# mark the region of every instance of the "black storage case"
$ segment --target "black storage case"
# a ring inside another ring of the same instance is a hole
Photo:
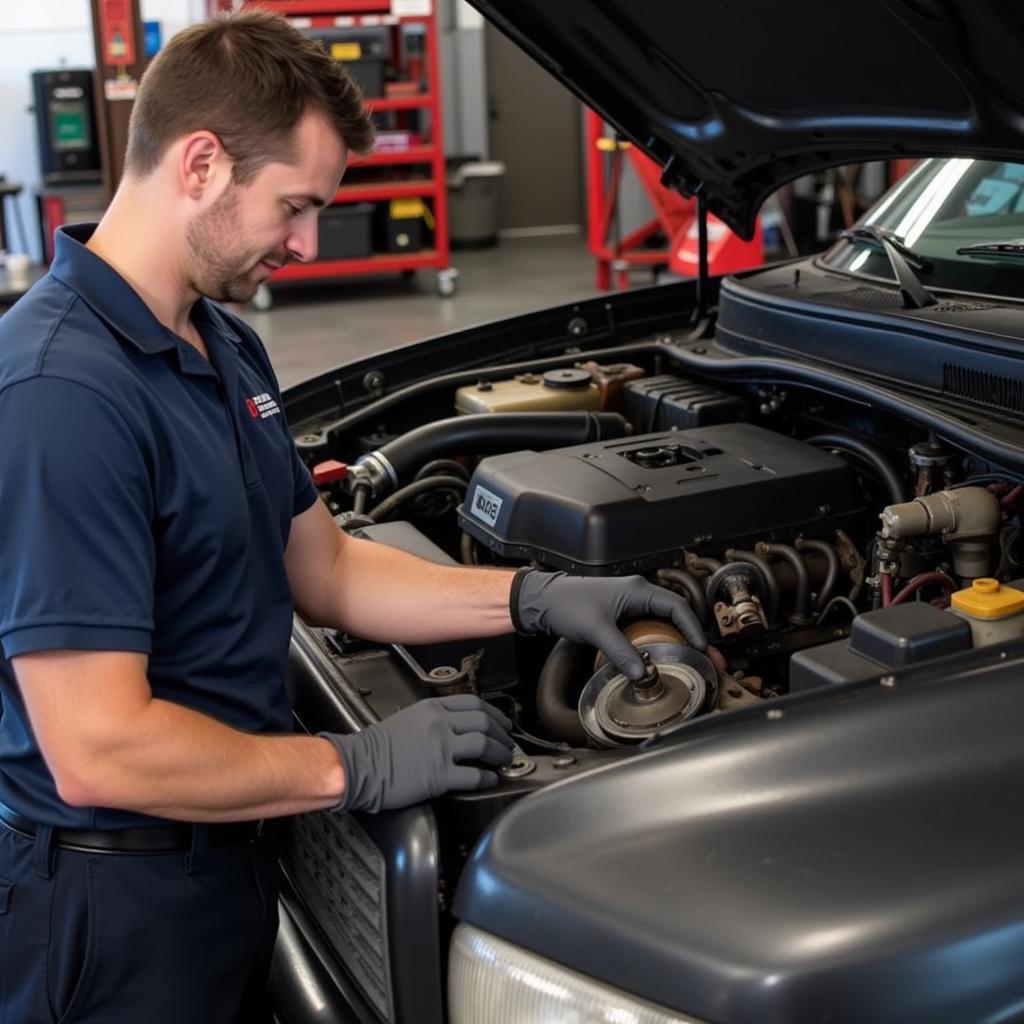
[[[901,668],[968,650],[972,647],[971,628],[965,620],[927,603],[915,602],[875,610],[858,616],[853,622],[850,638],[799,652],[790,659],[790,692],[796,692],[831,685],[867,680],[887,671]]]
[[[373,253],[373,227],[374,203],[359,203],[332,206],[323,211],[320,218],[319,237],[319,260],[329,260],[367,257]]]
[[[385,61],[384,57],[369,56],[356,60],[344,62],[344,67],[356,81],[365,97],[370,99],[383,97],[384,91],[385,67]]]
[[[830,453],[753,425],[734,423],[686,431],[674,431],[543,452],[519,452],[483,459],[474,473],[459,518],[464,530],[504,558],[531,560],[580,574],[617,574],[649,570],[678,562],[681,548],[713,554],[762,539],[789,540],[799,534],[827,537],[837,528],[851,530],[864,520],[864,504],[856,477],[848,463]]]
[[[747,418],[747,402],[739,396],[730,395],[708,386],[672,375],[664,374],[628,382],[624,389],[624,414],[640,433],[672,429],[688,429],[708,425],[741,421]]]
[[[425,247],[425,224],[422,216],[394,218],[390,213],[389,204],[384,203],[382,207],[380,219],[379,246],[388,253],[419,252]]]

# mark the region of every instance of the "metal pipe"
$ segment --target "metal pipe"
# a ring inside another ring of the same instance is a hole
[[[757,551],[771,557],[778,557],[787,561],[794,570],[796,581],[796,592],[794,609],[790,619],[795,624],[805,624],[811,621],[810,608],[810,581],[808,571],[805,563],[796,549],[786,544],[770,543],[761,543],[757,545]]]
[[[709,607],[703,590],[695,578],[689,573],[684,570],[675,568],[662,568],[657,571],[657,580],[669,585],[671,589],[681,588],[689,599],[690,604],[701,625],[706,626],[709,620]]]
[[[723,564],[720,560],[709,557],[697,557],[692,562],[692,569],[710,574],[718,570]]]
[[[765,583],[767,602],[766,614],[770,624],[776,623],[781,603],[781,597],[778,579],[768,561],[753,551],[733,549],[727,549],[725,553],[727,561],[745,561],[751,563],[759,569]]]
[[[825,579],[818,591],[814,604],[815,611],[820,611],[824,608],[837,584],[840,572],[840,564],[838,555],[832,545],[822,540],[803,538],[798,538],[794,544],[798,551],[814,551],[825,557],[827,567]]]

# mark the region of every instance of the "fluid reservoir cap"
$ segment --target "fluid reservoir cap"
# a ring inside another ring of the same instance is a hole
[[[334,460],[326,460],[315,465],[312,470],[313,483],[317,486],[325,486],[331,483],[346,479],[348,471],[347,464]]]
[[[990,578],[981,578],[974,580],[971,587],[952,594],[951,603],[953,608],[963,614],[985,619],[998,619],[1024,612],[1024,592],[1013,587],[1003,586],[997,580]]]
[[[554,388],[583,388],[588,387],[593,377],[589,371],[578,368],[547,370],[543,375],[543,383],[545,387]]]

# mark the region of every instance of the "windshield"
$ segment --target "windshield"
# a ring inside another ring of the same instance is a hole
[[[934,159],[924,161],[899,182],[866,214],[860,224],[876,226],[895,235],[902,244],[922,258],[922,268],[914,270],[927,287],[1017,298],[1024,297],[1024,270],[1019,259],[958,255],[956,249],[981,243],[1003,242],[1024,239],[1024,164],[966,159]],[[821,260],[831,268],[863,276],[895,280],[889,261],[883,252],[852,240],[841,240],[825,253]]]

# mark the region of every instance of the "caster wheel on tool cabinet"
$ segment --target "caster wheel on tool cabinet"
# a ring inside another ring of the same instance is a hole
[[[250,302],[251,307],[258,312],[267,312],[273,307],[273,295],[269,286],[265,283],[259,285]]]
[[[453,268],[450,268],[438,271],[437,278],[437,290],[439,295],[443,297],[450,297],[455,294],[458,271]]]

